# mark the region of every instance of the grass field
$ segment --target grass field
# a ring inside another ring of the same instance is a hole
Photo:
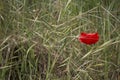
[[[120,80],[120,0],[0,0],[0,80]],[[79,42],[78,37],[81,32],[88,32],[86,33],[98,32],[100,36],[100,40],[95,44],[91,45],[87,45]]]

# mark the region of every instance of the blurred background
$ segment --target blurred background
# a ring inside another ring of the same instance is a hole
[[[0,80],[120,80],[120,0],[0,0]],[[81,32],[98,32],[100,36],[100,41],[93,45],[87,45],[79,42],[78,37]]]

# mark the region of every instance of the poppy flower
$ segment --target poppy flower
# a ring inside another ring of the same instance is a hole
[[[88,33],[82,32],[79,37],[79,41],[81,42],[89,45],[94,44],[99,40],[99,36],[98,33]]]

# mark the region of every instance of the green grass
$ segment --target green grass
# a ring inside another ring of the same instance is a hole
[[[120,10],[119,8],[120,4],[120,0],[0,0],[0,80],[119,80],[120,78],[120,21]],[[81,32],[98,32],[100,36],[100,41],[93,45],[87,45],[79,42],[78,37]]]

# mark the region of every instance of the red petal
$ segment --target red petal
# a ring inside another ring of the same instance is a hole
[[[99,39],[99,37],[98,33],[86,33],[82,32],[79,37],[79,41],[83,43],[91,45],[91,44],[95,44]]]

